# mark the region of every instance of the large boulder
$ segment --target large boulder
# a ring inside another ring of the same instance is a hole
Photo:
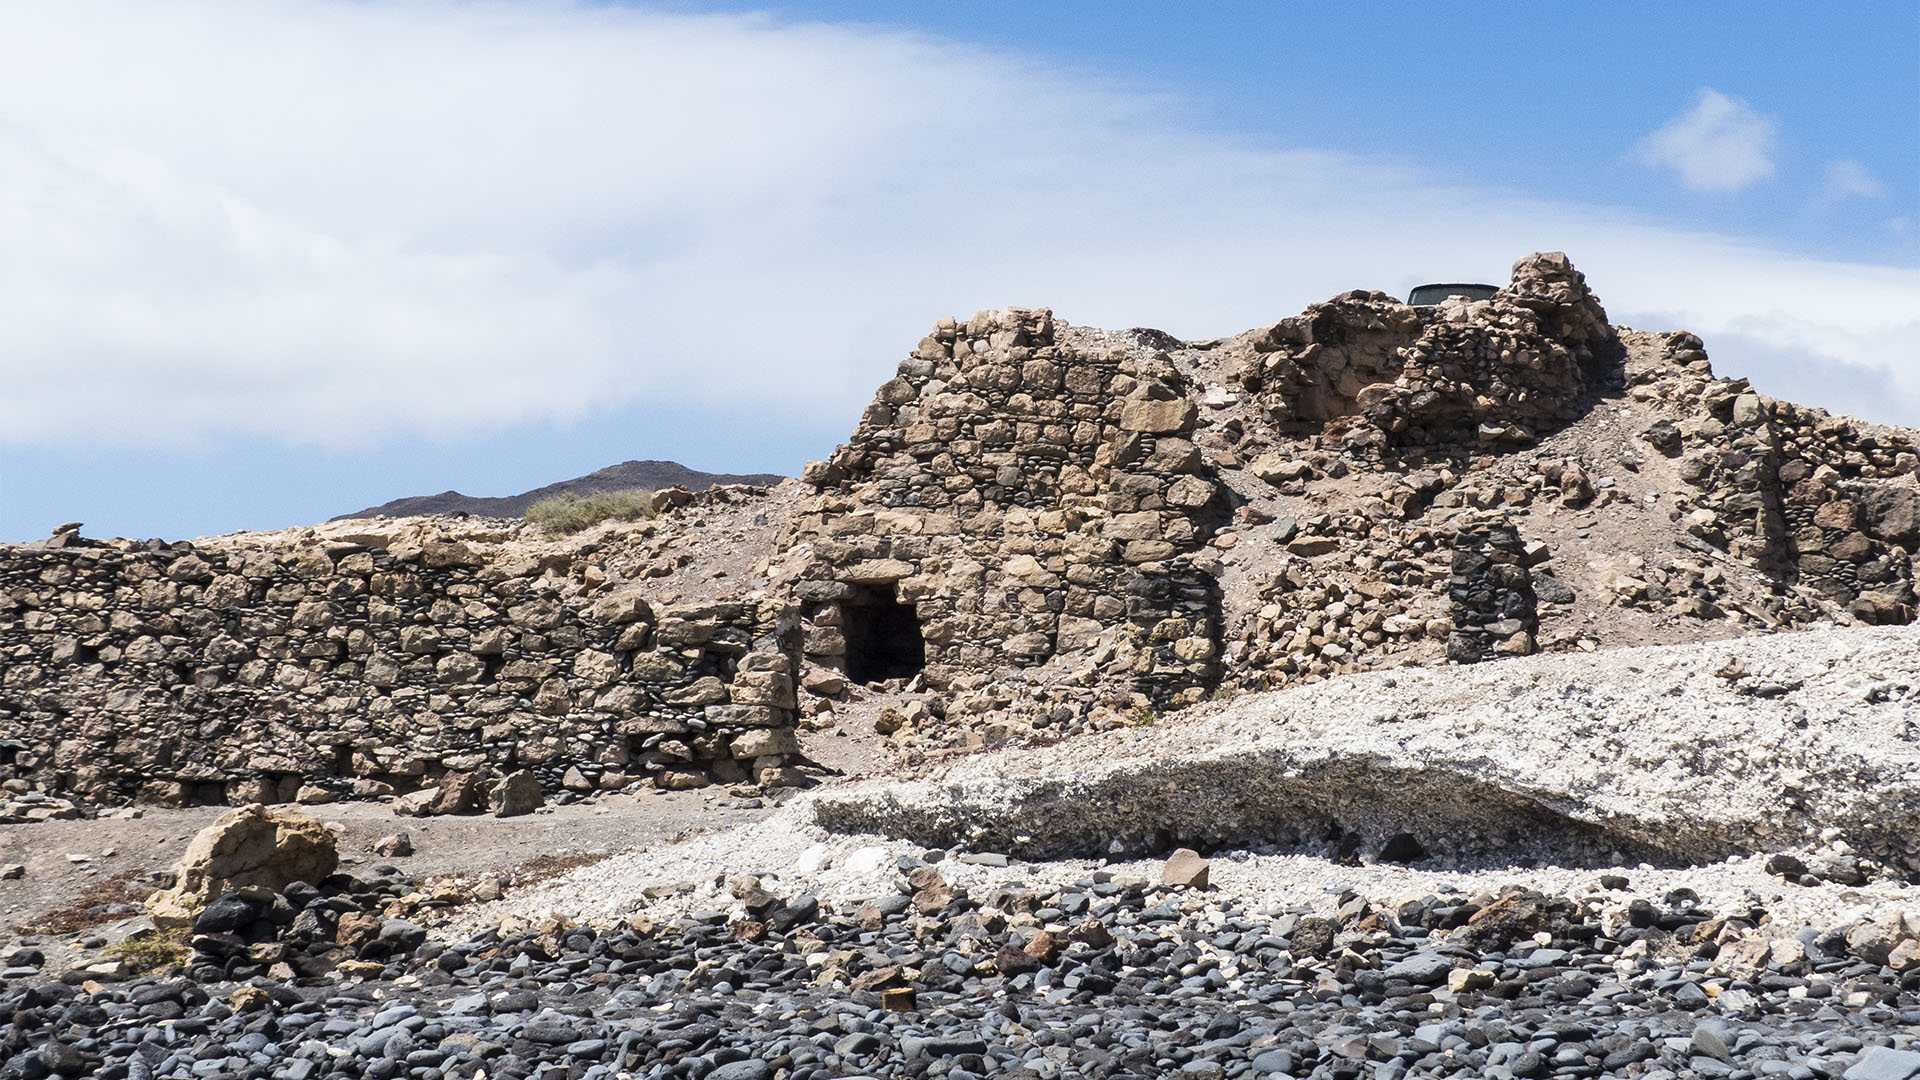
[[[1865,531],[1889,543],[1899,544],[1911,549],[1920,542],[1920,490],[1910,485],[1886,484],[1868,488],[1861,494],[1859,507]]]
[[[195,917],[213,898],[257,886],[278,892],[294,881],[318,882],[334,873],[338,860],[335,834],[323,824],[294,810],[250,804],[222,815],[193,838],[179,864],[175,888],[154,893],[146,903],[155,924],[166,928],[191,926]]]

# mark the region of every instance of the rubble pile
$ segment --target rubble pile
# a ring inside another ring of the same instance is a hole
[[[1343,449],[1369,458],[1415,446],[1530,445],[1542,429],[1571,420],[1583,406],[1591,368],[1618,344],[1602,307],[1563,253],[1531,255],[1515,264],[1512,283],[1488,302],[1446,304],[1430,312],[1408,307],[1382,292],[1350,292],[1274,325],[1252,341],[1253,352],[1238,379],[1270,423],[1298,434],[1337,433]]]

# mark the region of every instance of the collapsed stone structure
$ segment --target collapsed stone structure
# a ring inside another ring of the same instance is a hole
[[[1278,323],[1252,338],[1253,353],[1236,376],[1269,421],[1294,435],[1337,435],[1344,448],[1372,457],[1419,448],[1532,443],[1541,431],[1574,418],[1587,403],[1584,397],[1604,381],[1619,344],[1603,308],[1563,253],[1531,255],[1515,264],[1511,284],[1483,305],[1412,308],[1381,292],[1350,292]]]
[[[299,534],[176,543],[80,540],[76,532],[0,551],[0,782],[105,801],[262,802],[419,792],[421,808],[475,809],[510,776],[552,792],[801,780],[798,731],[872,694],[909,704],[883,727],[900,743],[1111,727],[1230,690],[1267,688],[1373,668],[1739,633],[1827,621],[1910,622],[1920,497],[1913,432],[1863,425],[1757,395],[1744,381],[1715,379],[1697,337],[1616,329],[1565,255],[1529,255],[1493,300],[1414,309],[1381,293],[1353,292],[1234,338],[1185,343],[1156,331],[1074,328],[1043,309],[1012,308],[941,321],[881,388],[847,444],[782,487],[660,493],[660,521],[604,527],[564,542],[510,522],[357,523]],[[702,523],[728,505],[738,528],[720,534]]]

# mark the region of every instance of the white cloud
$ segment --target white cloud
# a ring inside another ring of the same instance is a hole
[[[1841,159],[1827,163],[1821,197],[1823,201],[1836,202],[1849,198],[1864,198],[1877,199],[1887,197],[1886,185],[1862,163],[1851,159]]]
[[[1178,128],[1152,102],[983,51],[895,32],[566,4],[73,2],[12,9],[0,59],[0,444],[182,445],[240,435],[349,446],[408,431],[449,435],[571,417],[635,400],[659,407],[731,397],[853,421],[860,405],[936,316],[1009,303],[1048,304],[1074,323],[1158,326],[1198,338],[1270,321],[1342,289],[1471,276],[1501,281],[1512,258],[1536,249],[1568,249],[1622,321],[1701,332],[1721,369],[1740,371],[1745,340],[1763,390],[1801,377],[1814,404],[1841,404],[1849,386],[1879,419],[1920,420],[1920,333],[1904,315],[1920,288],[1916,271],[1828,264],[1630,222],[1622,214],[1440,183],[1411,164],[1305,149],[1278,152]],[[1799,369],[1773,359],[1783,342],[1809,357]]]
[[[1731,192],[1743,189],[1774,175],[1775,122],[1752,109],[1746,102],[1709,88],[1702,88],[1692,109],[1673,119],[1640,142],[1635,155],[1646,165],[1672,169],[1686,188],[1703,192]]]

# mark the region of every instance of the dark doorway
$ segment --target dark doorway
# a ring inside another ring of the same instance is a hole
[[[846,644],[846,674],[853,682],[866,683],[896,678],[909,678],[923,670],[925,663],[925,646],[916,612],[912,605],[899,603],[891,586],[855,586],[853,594],[842,601],[842,629]]]

